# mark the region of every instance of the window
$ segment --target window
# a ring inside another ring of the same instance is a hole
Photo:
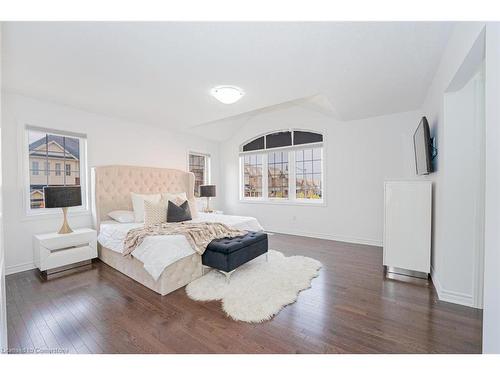
[[[249,151],[264,149],[264,137],[262,136],[250,142],[249,142],[243,146],[243,150],[244,152]]]
[[[292,136],[290,131],[287,131],[283,132],[278,132],[266,135],[266,147],[267,149],[280,147],[291,146],[292,144]]]
[[[34,175],[39,175],[39,162],[37,161],[32,161],[31,166],[32,164],[31,174]]]
[[[268,154],[268,198],[288,198],[289,181],[288,172],[288,152],[280,151],[278,152],[272,152]]]
[[[46,186],[80,186],[85,169],[81,172],[81,166],[85,166],[85,149],[84,145],[86,140],[84,135],[66,134],[54,131],[54,132],[30,126],[26,128],[27,134],[27,143],[26,147],[30,169],[28,185],[29,198],[28,211],[35,210],[42,213],[45,207],[44,202],[43,188]],[[85,197],[85,186],[82,186],[82,202],[86,202]],[[65,174],[61,173],[64,167]]]
[[[244,197],[249,198],[255,198],[262,197],[263,187],[262,183],[263,179],[262,166],[262,156],[258,154],[257,155],[253,154],[254,155],[246,155],[243,157],[244,167]]]
[[[295,151],[296,181],[296,197],[299,199],[322,199],[322,148],[313,148],[311,149],[307,148]]]
[[[209,183],[210,165],[210,156],[205,154],[189,153],[189,171],[195,175],[195,180],[194,193],[196,197],[200,197],[200,186]]]
[[[263,135],[249,141],[241,146],[240,161],[240,166],[242,177],[241,196],[243,200],[314,203],[323,202],[324,197],[323,150],[323,134],[299,130],[286,130]]]

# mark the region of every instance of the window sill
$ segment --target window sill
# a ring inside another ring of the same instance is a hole
[[[302,206],[322,207],[326,207],[327,205],[325,200],[320,200],[312,202],[311,201],[293,200],[295,201],[288,200],[282,199],[284,200],[274,199],[240,199],[239,201],[240,203],[249,204],[283,205]]]
[[[22,222],[25,222],[41,220],[52,220],[62,218],[62,209],[54,209],[58,211],[47,211],[39,213],[32,213],[34,212],[27,213],[25,212],[21,219]],[[75,217],[91,216],[91,209],[79,209],[74,211],[68,210],[68,218]]]

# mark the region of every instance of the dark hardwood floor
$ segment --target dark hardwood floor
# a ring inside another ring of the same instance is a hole
[[[7,276],[8,339],[11,352],[127,353],[481,353],[481,311],[439,301],[432,285],[416,285],[384,278],[382,270],[382,252],[381,248],[285,235],[272,235],[270,239],[270,248],[281,251],[287,255],[308,255],[324,263],[319,277],[313,280],[311,289],[301,292],[297,302],[286,307],[270,321],[260,324],[237,323],[224,315],[219,302],[202,303],[189,300],[183,288],[163,297],[158,295],[99,261],[94,263],[91,269],[47,281],[42,280],[35,270]]]

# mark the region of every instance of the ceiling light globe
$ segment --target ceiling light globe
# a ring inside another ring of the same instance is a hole
[[[211,91],[211,95],[215,98],[222,103],[227,104],[232,104],[236,102],[242,98],[245,94],[241,88],[234,86],[229,86],[220,86],[214,87]]]

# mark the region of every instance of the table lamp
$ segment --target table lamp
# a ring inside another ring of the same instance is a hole
[[[63,224],[58,233],[61,234],[67,234],[73,232],[67,221],[67,207],[82,206],[81,193],[81,186],[49,186],[44,188],[44,192],[45,208],[62,208],[64,217]]]
[[[212,197],[216,197],[216,186],[214,185],[201,185],[200,188],[200,197],[206,197],[207,199],[207,206],[205,210],[205,212],[213,212],[210,208],[210,198]]]

